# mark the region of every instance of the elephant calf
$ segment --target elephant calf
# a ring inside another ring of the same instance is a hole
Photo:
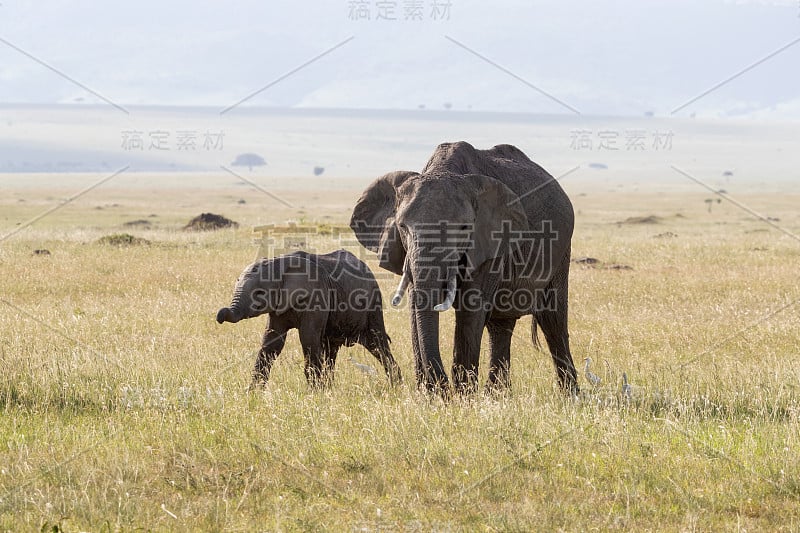
[[[400,370],[391,353],[383,319],[381,294],[374,276],[366,264],[344,249],[323,255],[318,255],[300,251],[268,259],[257,261],[246,268],[237,281],[230,307],[221,308],[217,314],[217,322],[235,322],[269,313],[269,320],[255,365],[252,387],[266,384],[272,365],[284,346],[287,332],[297,327],[305,360],[305,376],[311,386],[330,384],[339,347],[360,343],[380,361],[392,383],[400,381]]]

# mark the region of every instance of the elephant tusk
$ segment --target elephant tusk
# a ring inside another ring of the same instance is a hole
[[[407,269],[404,268],[403,274],[397,289],[394,294],[391,301],[392,306],[397,307],[401,303],[403,296],[406,291],[409,284],[409,277]]]
[[[438,305],[434,306],[434,310],[441,312],[449,310],[452,306],[455,299],[456,287],[456,271],[454,271],[448,281],[446,294],[445,301]]]

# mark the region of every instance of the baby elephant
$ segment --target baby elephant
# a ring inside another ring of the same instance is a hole
[[[255,365],[252,387],[266,384],[272,365],[284,346],[288,329],[297,328],[304,355],[306,380],[313,386],[328,385],[332,379],[332,373],[338,350],[343,345],[361,344],[380,361],[392,383],[400,381],[400,370],[391,353],[383,319],[381,294],[377,283],[368,266],[344,249],[322,255],[318,255],[300,251],[269,259],[263,259],[248,266],[237,280],[231,306],[220,309],[217,315],[217,322],[235,322],[269,313],[269,320]]]

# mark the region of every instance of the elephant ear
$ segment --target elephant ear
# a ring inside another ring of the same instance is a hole
[[[473,235],[473,247],[468,253],[471,266],[475,268],[487,261],[504,255],[511,251],[514,243],[514,232],[520,232],[528,230],[529,226],[527,216],[522,206],[519,196],[499,180],[483,175],[468,175],[463,178],[473,187],[474,193],[473,202],[476,212],[476,217]]]
[[[275,268],[276,280],[280,280],[280,297],[278,314],[282,314],[290,309],[301,309],[308,303],[309,299],[315,296],[314,291],[319,288],[322,274],[316,262],[300,255],[289,254],[275,259]]]
[[[356,204],[351,217],[350,226],[353,230],[359,242],[368,249],[378,254],[379,265],[383,268],[397,274],[401,274],[405,257],[405,250],[400,239],[399,232],[394,221],[398,188],[409,178],[419,174],[415,172],[405,171],[396,171],[387,174],[376,180],[366,189]]]

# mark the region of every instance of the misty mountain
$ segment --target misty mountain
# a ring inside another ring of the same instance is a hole
[[[269,2],[244,1],[229,3],[163,2],[111,3],[46,0],[38,3],[3,3],[0,8],[0,103],[103,103],[104,98],[118,105],[195,105],[227,107],[246,99],[242,106],[445,110],[641,116],[647,112],[665,116],[724,80],[732,80],[676,112],[680,115],[800,118],[800,42],[790,45],[800,34],[800,8],[795,1],[766,2],[623,0],[603,2],[571,1],[556,4],[518,0],[491,3],[473,0]],[[744,71],[785,46],[784,50]]]

